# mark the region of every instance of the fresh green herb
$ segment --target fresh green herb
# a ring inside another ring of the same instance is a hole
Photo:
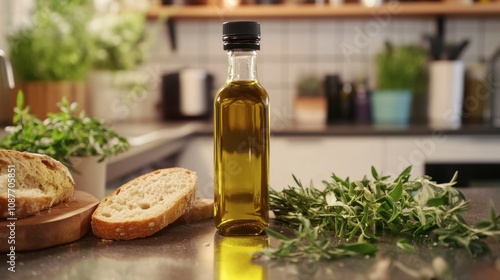
[[[421,93],[425,88],[425,83],[421,82],[425,80],[426,50],[418,45],[402,45],[396,46],[389,42],[386,42],[384,50],[376,55],[377,75],[377,79],[378,89],[383,90],[411,90],[414,94]]]
[[[69,0],[65,1],[55,0],[37,1],[31,16],[33,24],[19,29],[7,37],[10,50],[9,56],[17,78],[22,81],[80,81],[85,79],[92,63],[94,50],[93,45],[87,26],[92,14],[92,8],[91,1],[83,0]]]
[[[271,189],[270,196],[270,206],[276,217],[297,229],[293,238],[278,235],[271,230],[266,232],[282,242],[277,248],[265,250],[262,254],[274,257],[294,258],[306,256],[315,259],[328,259],[354,254],[372,254],[376,249],[374,244],[378,239],[378,235],[384,231],[414,238],[418,237],[432,241],[438,245],[464,248],[472,255],[481,254],[489,249],[482,239],[488,236],[500,238],[500,217],[492,209],[490,221],[482,221],[470,227],[460,214],[469,209],[469,203],[461,192],[452,186],[456,183],[456,173],[449,183],[438,184],[426,176],[410,180],[411,165],[392,181],[389,176],[382,176],[372,167],[373,181],[365,177],[359,181],[344,180],[333,174],[330,182],[324,181],[325,187],[323,191],[312,186],[306,188],[294,175],[297,187],[289,187],[279,192]],[[341,246],[330,241],[330,236],[347,239],[350,243],[346,246],[363,250],[351,250],[337,254],[335,249]],[[411,251],[411,245],[402,241],[397,245]]]
[[[415,252],[415,246],[410,244],[407,239],[403,238],[403,239],[398,240],[396,244],[398,248],[404,251],[409,252]]]
[[[94,40],[96,50],[93,64],[93,68],[101,70],[108,70],[115,71],[135,69],[139,65],[145,62],[147,50],[149,46],[146,29],[145,15],[141,12],[123,11],[119,13],[114,13],[108,12],[98,14],[92,21],[90,25],[90,31]]]
[[[13,122],[14,126],[7,127],[6,130],[9,134],[4,138],[0,140],[0,149],[7,149],[45,154],[50,156],[60,161],[74,171],[71,160],[72,157],[100,156],[99,161],[103,161],[109,156],[118,154],[125,151],[129,148],[129,144],[127,140],[119,135],[114,131],[106,127],[103,122],[95,118],[88,117],[83,110],[77,115],[78,107],[77,103],[69,104],[65,97],[58,105],[61,111],[58,113],[49,113],[47,118],[43,121],[38,119],[33,115],[29,113],[29,107],[24,107],[24,97],[21,91],[17,97],[17,103],[14,113]]]
[[[281,245],[276,249],[266,249],[261,253],[265,255],[296,258],[295,259],[307,256],[314,260],[325,259],[333,259],[343,257],[358,255],[369,255],[375,253],[377,249],[375,245],[366,242],[350,243],[337,243],[328,236],[327,232],[320,229],[320,226],[311,227],[310,221],[301,216],[296,217],[300,223],[298,230],[295,231],[296,237],[292,239],[270,229],[266,230],[269,235],[281,241]]]

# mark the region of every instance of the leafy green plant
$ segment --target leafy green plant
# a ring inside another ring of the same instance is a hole
[[[469,209],[469,203],[461,192],[452,186],[456,183],[456,173],[450,182],[439,184],[425,176],[410,180],[411,165],[392,181],[389,176],[382,176],[372,167],[373,181],[365,177],[358,181],[343,180],[332,173],[332,182],[324,181],[325,189],[320,190],[312,186],[306,188],[294,177],[297,187],[289,187],[279,192],[274,190],[270,191],[270,207],[278,219],[283,221],[296,229],[295,237],[289,238],[267,228],[268,234],[281,241],[278,247],[265,250],[260,253],[271,257],[279,257],[296,259],[304,257],[315,259],[329,259],[352,255],[363,255],[375,253],[378,236],[385,232],[393,233],[404,237],[397,242],[397,247],[409,252],[414,249],[407,240],[428,240],[437,245],[464,248],[472,255],[478,255],[489,251],[488,245],[481,240],[489,236],[500,238],[500,217],[492,207],[490,220],[481,221],[473,226],[466,223],[461,214]],[[339,244],[337,239],[347,240],[351,243]]]
[[[125,138],[120,136],[114,131],[106,127],[103,122],[95,118],[88,117],[83,110],[77,115],[78,107],[77,103],[69,104],[65,98],[57,104],[61,111],[57,113],[49,113],[47,118],[43,120],[38,119],[33,115],[29,113],[29,107],[24,107],[24,97],[21,91],[17,97],[17,104],[14,110],[13,125],[5,129],[9,134],[0,140],[0,149],[9,149],[21,151],[45,154],[50,156],[60,161],[73,170],[71,158],[76,157],[99,156],[99,161],[103,161],[109,156],[116,155],[125,151],[129,148],[129,143]]]
[[[10,58],[17,77],[23,81],[58,81],[63,80],[78,81],[84,79],[92,63],[93,47],[86,26],[90,18],[91,7],[88,0],[77,0],[59,1],[55,0],[38,1],[32,17],[32,25],[21,29],[7,37],[10,50]]]
[[[144,13],[138,12],[129,12],[131,11],[117,14],[109,13],[96,16],[90,26],[90,32],[95,43],[96,51],[93,66],[94,69],[115,71],[124,70],[130,70],[145,62],[148,43],[145,26],[145,17]]]
[[[408,45],[395,46],[389,42],[386,41],[384,51],[376,55],[377,75],[377,79],[378,89],[383,90],[412,90],[412,92],[417,93],[422,92],[423,88],[425,88],[425,72],[424,68],[426,61],[426,53],[424,49],[418,46]]]
[[[297,85],[298,96],[305,97],[321,96],[323,95],[322,88],[322,82],[320,78],[316,75],[312,74],[308,74],[299,78]]]

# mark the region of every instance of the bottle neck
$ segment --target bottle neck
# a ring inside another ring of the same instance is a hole
[[[256,64],[257,52],[254,50],[236,50],[228,50],[228,75],[227,82],[236,81],[257,81],[257,73]]]

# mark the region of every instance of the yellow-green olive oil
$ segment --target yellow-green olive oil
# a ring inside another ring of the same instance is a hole
[[[257,235],[262,233],[268,225],[269,217],[269,136],[270,132],[269,113],[269,98],[267,92],[256,80],[244,81],[228,81],[217,93],[214,104],[214,154],[215,204],[214,211],[216,228],[221,235]]]

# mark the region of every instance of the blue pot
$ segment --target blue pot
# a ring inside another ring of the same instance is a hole
[[[404,126],[408,125],[411,108],[412,94],[410,90],[376,90],[371,95],[372,119],[375,125],[393,125]]]

